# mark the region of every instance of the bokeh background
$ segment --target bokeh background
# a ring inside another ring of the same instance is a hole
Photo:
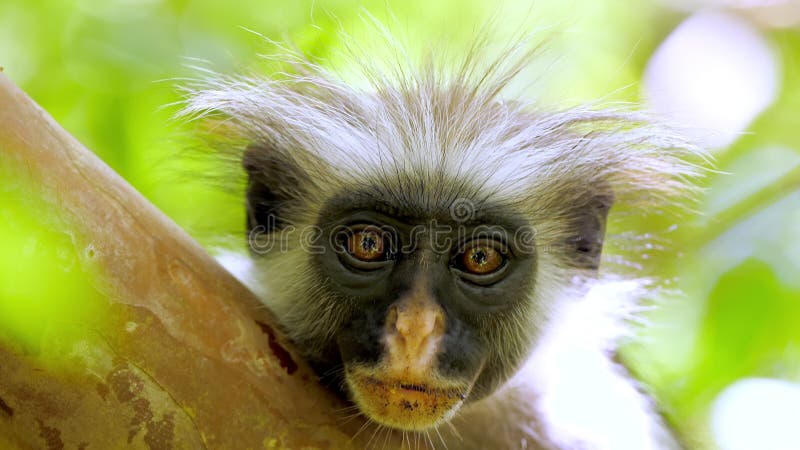
[[[493,19],[497,36],[536,29],[547,40],[547,49],[520,89],[543,105],[562,107],[599,99],[603,102],[637,102],[682,124],[715,158],[715,170],[702,182],[705,189],[692,211],[679,217],[635,214],[625,218],[626,227],[650,230],[635,248],[636,256],[628,269],[660,277],[664,286],[657,300],[663,306],[646,317],[651,326],[625,347],[624,357],[662,400],[666,416],[691,439],[692,448],[753,449],[800,449],[800,77],[800,2],[793,0],[545,0],[494,3],[480,0],[406,1],[155,0],[1,0],[0,5],[0,67],[63,126],[203,244],[213,249],[243,229],[242,202],[208,180],[209,163],[181,156],[189,130],[173,117],[181,78],[196,76],[195,64],[222,72],[249,70],[264,64],[259,55],[272,50],[256,32],[275,40],[288,40],[324,64],[342,47],[340,28],[357,38],[370,34],[365,10],[405,37],[413,48],[446,46],[455,53],[466,46],[481,24]],[[73,265],[45,249],[31,250],[30,238],[48,234],[36,227],[36,211],[24,211],[6,195],[0,195],[0,328],[17,328],[34,343],[48,316],[43,298],[57,294],[37,277],[43,271],[53,274],[59,297],[81,290],[81,284],[60,280],[58,273]]]

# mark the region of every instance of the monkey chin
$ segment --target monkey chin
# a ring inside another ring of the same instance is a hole
[[[402,430],[413,431],[422,431],[442,424],[451,419],[462,405],[471,387],[469,383],[450,382],[444,383],[431,378],[425,379],[388,376],[375,370],[358,367],[346,371],[346,379],[353,401],[369,419],[382,425]]]

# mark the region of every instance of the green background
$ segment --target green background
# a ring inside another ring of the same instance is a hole
[[[207,175],[208,163],[183,158],[178,150],[187,147],[188,127],[173,119],[181,77],[196,76],[195,63],[226,73],[262,65],[258,55],[270,51],[270,46],[248,29],[277,40],[288,40],[324,63],[341,45],[339,27],[358,37],[368,28],[363,16],[366,9],[421,48],[442,41],[455,50],[464,47],[483,20],[494,18],[500,34],[521,28],[541,28],[549,40],[547,52],[533,70],[542,74],[537,95],[542,103],[558,106],[597,99],[632,101],[642,100],[642,77],[651,54],[689,12],[668,8],[665,3],[618,1],[565,1],[507,2],[500,8],[485,1],[266,1],[116,0],[112,1],[6,0],[0,2],[0,62],[6,73],[63,126],[203,244],[213,248],[242,231],[243,217],[241,201],[220,189]],[[649,318],[655,325],[627,347],[625,356],[663,399],[668,417],[684,431],[707,440],[710,404],[721,390],[742,377],[766,377],[800,381],[800,235],[800,28],[776,27],[753,22],[773,47],[780,62],[781,82],[777,98],[731,146],[714,152],[717,171],[702,181],[706,189],[696,211],[681,218],[677,232],[665,218],[631,219],[632,227],[652,230],[665,248],[651,252],[648,274],[657,275],[679,289],[663,293],[663,308]],[[53,293],[35,284],[39,258],[53,259],[46,250],[32,252],[25,246],[37,214],[24,214],[10,199],[0,197],[0,285],[0,327],[18,327],[34,341],[45,308],[37,303]],[[57,261],[43,270],[58,274],[62,263]],[[750,11],[737,11],[748,21]],[[515,20],[506,30],[506,16]]]

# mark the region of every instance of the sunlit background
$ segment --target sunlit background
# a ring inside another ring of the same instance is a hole
[[[548,38],[547,50],[528,76],[529,85],[519,87],[542,104],[557,107],[593,100],[639,102],[687,127],[687,131],[714,155],[717,169],[704,182],[706,190],[695,211],[679,219],[630,217],[637,227],[651,230],[639,259],[674,289],[664,289],[663,308],[649,317],[652,327],[626,348],[625,357],[665,404],[664,414],[691,440],[691,447],[729,450],[800,449],[800,101],[800,2],[793,0],[660,0],[544,0],[505,2],[501,7],[485,0],[325,1],[248,0],[235,2],[179,0],[1,0],[0,5],[0,67],[63,126],[201,242],[211,248],[219,244],[217,237],[243,230],[244,219],[239,200],[216,188],[205,176],[206,165],[177,158],[175,150],[185,145],[186,127],[173,120],[179,77],[194,76],[196,60],[221,72],[253,68],[269,46],[250,29],[276,40],[286,39],[324,63],[341,46],[340,27],[357,37],[366,30],[365,9],[404,35],[418,48],[446,43],[454,52],[464,47],[481,23],[493,18],[498,34],[535,29]],[[48,272],[66,271],[75,264],[62,252],[29,245],[48,234],[36,227],[36,214],[24,210],[0,189],[0,328],[18,329],[33,346],[46,313],[41,299],[55,295],[35,277],[41,258],[51,260]],[[67,293],[80,290],[80,283],[57,282]]]

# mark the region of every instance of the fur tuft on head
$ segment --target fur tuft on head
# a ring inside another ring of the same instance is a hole
[[[310,175],[304,180],[317,186],[308,192],[328,192],[364,183],[385,185],[386,194],[402,202],[409,188],[402,180],[412,178],[424,181],[431,205],[466,197],[476,201],[493,199],[526,207],[533,214],[557,217],[564,204],[585,202],[587,189],[613,196],[617,203],[653,208],[691,194],[692,181],[702,170],[688,161],[704,154],[678,134],[645,113],[619,108],[604,109],[589,104],[551,112],[541,105],[503,96],[504,91],[538,52],[521,40],[492,58],[484,39],[478,39],[462,60],[452,64],[438,63],[432,53],[413,63],[404,50],[387,38],[389,61],[379,61],[351,47],[344,64],[359,80],[348,79],[312,62],[299,52],[288,52],[280,58],[292,69],[273,78],[249,75],[231,76],[214,74],[184,86],[186,97],[181,116],[211,123],[211,136],[224,134],[224,146],[233,140],[264,151],[302,165]],[[471,180],[464,184],[453,180]]]

